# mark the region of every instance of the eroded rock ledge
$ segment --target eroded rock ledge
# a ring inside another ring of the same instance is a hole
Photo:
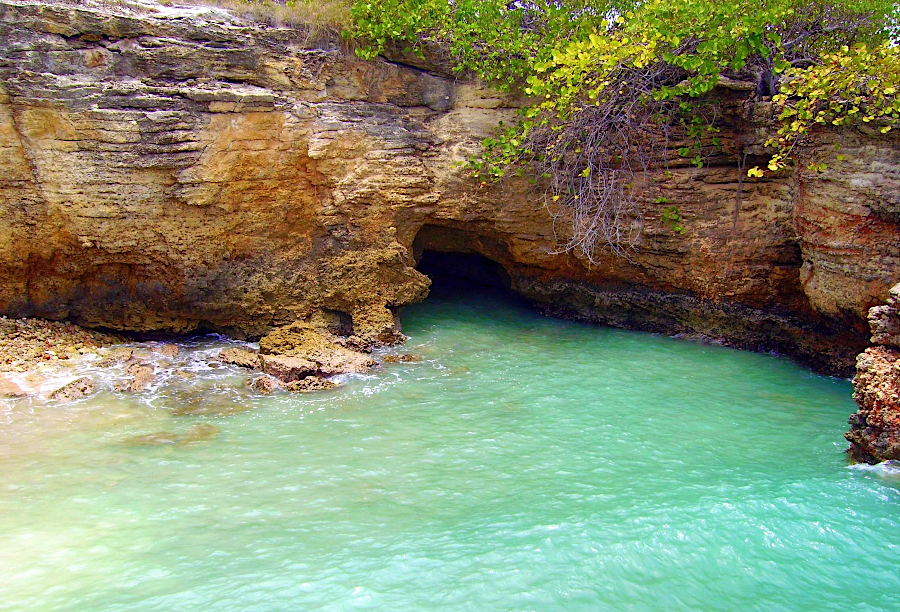
[[[679,158],[673,142],[671,165],[653,177],[669,202],[656,204],[648,197],[642,240],[628,260],[611,255],[592,265],[576,254],[558,254],[557,227],[526,179],[485,186],[471,180],[460,165],[501,120],[510,120],[521,101],[428,65],[386,61],[363,62],[342,51],[339,41],[308,44],[304,31],[251,24],[215,7],[155,6],[150,0],[67,4],[36,0],[0,0],[0,314],[66,319],[89,326],[125,330],[186,332],[200,328],[256,338],[279,326],[336,319],[363,343],[395,339],[394,309],[424,298],[430,282],[414,268],[425,250],[482,254],[501,265],[515,290],[556,313],[621,326],[709,338],[729,345],[787,353],[829,374],[849,375],[855,355],[867,345],[866,313],[895,281],[900,263],[900,151],[896,136],[843,131],[823,138],[825,156],[840,142],[843,158],[820,177],[786,176],[744,180],[734,161],[738,151],[746,152],[748,165],[763,161],[767,105],[744,103],[745,91],[722,90],[723,110],[732,125],[722,131],[723,152],[698,170]],[[677,205],[686,231],[675,234],[662,218],[663,207]]]
[[[854,398],[861,408],[849,418],[850,430],[844,435],[850,443],[849,454],[856,461],[872,463],[900,459],[900,283],[891,289],[888,304],[870,309],[869,317],[872,333],[872,346],[859,355],[857,362],[857,373],[853,380]]]

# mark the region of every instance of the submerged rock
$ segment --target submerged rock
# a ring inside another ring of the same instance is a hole
[[[210,424],[202,423],[194,424],[186,433],[180,435],[174,432],[166,431],[162,431],[149,434],[133,436],[122,441],[122,444],[129,446],[157,446],[178,445],[180,446],[215,440],[220,432],[220,429]]]
[[[857,373],[853,380],[854,398],[860,409],[847,420],[851,427],[844,436],[850,443],[848,453],[854,461],[873,463],[888,460],[900,460],[900,341],[900,283],[891,289],[888,305],[871,308],[869,317],[872,333],[872,343],[877,345],[867,348],[857,359]]]
[[[421,355],[415,354],[402,354],[398,355],[387,355],[382,358],[385,363],[404,363],[421,362],[423,358]]]
[[[186,398],[182,404],[168,411],[174,416],[200,416],[221,417],[234,415],[252,409],[252,405],[245,403],[240,403],[219,397],[206,395],[198,392],[197,394]]]
[[[95,385],[92,379],[88,377],[81,377],[63,386],[50,394],[49,398],[56,401],[69,402],[77,400],[87,396],[93,393],[95,389]]]
[[[166,431],[161,431],[149,434],[133,436],[122,440],[122,444],[129,446],[154,446],[175,445],[178,441],[179,437],[177,433]]]
[[[215,440],[220,432],[219,428],[207,423],[199,423],[194,425],[183,435],[178,438],[178,445],[184,445]]]

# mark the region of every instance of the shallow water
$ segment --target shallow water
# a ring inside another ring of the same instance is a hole
[[[489,296],[432,299],[403,313],[407,350],[424,355],[424,362],[389,366],[370,375],[350,378],[342,389],[311,395],[255,396],[245,388],[246,372],[209,366],[204,359],[228,342],[211,337],[187,343],[177,361],[158,363],[168,381],[140,398],[105,392],[67,407],[31,399],[0,404],[0,577],[0,611],[79,611],[510,610],[895,611],[900,580],[900,476],[895,468],[856,469],[846,466],[842,434],[853,406],[849,382],[814,376],[786,360],[665,338],[552,320]],[[166,430],[181,435],[200,422],[221,430],[215,440],[156,447],[126,445],[128,437]],[[212,407],[223,416],[175,416],[169,411],[189,403]],[[197,378],[181,380],[176,369],[192,370]],[[112,374],[94,372],[103,388]]]

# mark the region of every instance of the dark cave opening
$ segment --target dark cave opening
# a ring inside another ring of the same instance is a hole
[[[427,250],[422,252],[417,267],[419,271],[429,277],[432,281],[431,294],[436,295],[456,294],[476,290],[512,295],[510,278],[500,264],[482,255],[473,253],[449,252]]]
[[[413,250],[417,263],[416,268],[432,280],[430,295],[448,297],[461,294],[488,293],[509,298],[520,299],[513,290],[510,275],[500,262],[510,260],[508,250],[502,242],[466,228],[452,227],[437,225],[425,225],[419,231],[413,244]]]

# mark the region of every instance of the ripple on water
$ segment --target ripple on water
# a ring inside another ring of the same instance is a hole
[[[67,407],[32,399],[4,405],[0,448],[7,449],[1,479],[0,610],[147,611],[193,610],[232,611],[388,609],[423,610],[894,610],[899,586],[898,471],[895,465],[847,468],[841,435],[853,406],[848,382],[817,377],[781,359],[664,338],[550,320],[486,296],[430,301],[404,313],[409,351],[423,355],[423,362],[396,364],[366,375],[347,377],[345,388],[321,394],[257,396],[245,387],[247,372],[208,363],[227,339],[199,339],[185,344],[177,359],[156,363],[159,384],[140,396],[102,392]],[[174,444],[129,446],[122,441],[159,432],[172,433]],[[86,367],[106,390],[118,374]],[[202,439],[179,445],[192,431]]]

